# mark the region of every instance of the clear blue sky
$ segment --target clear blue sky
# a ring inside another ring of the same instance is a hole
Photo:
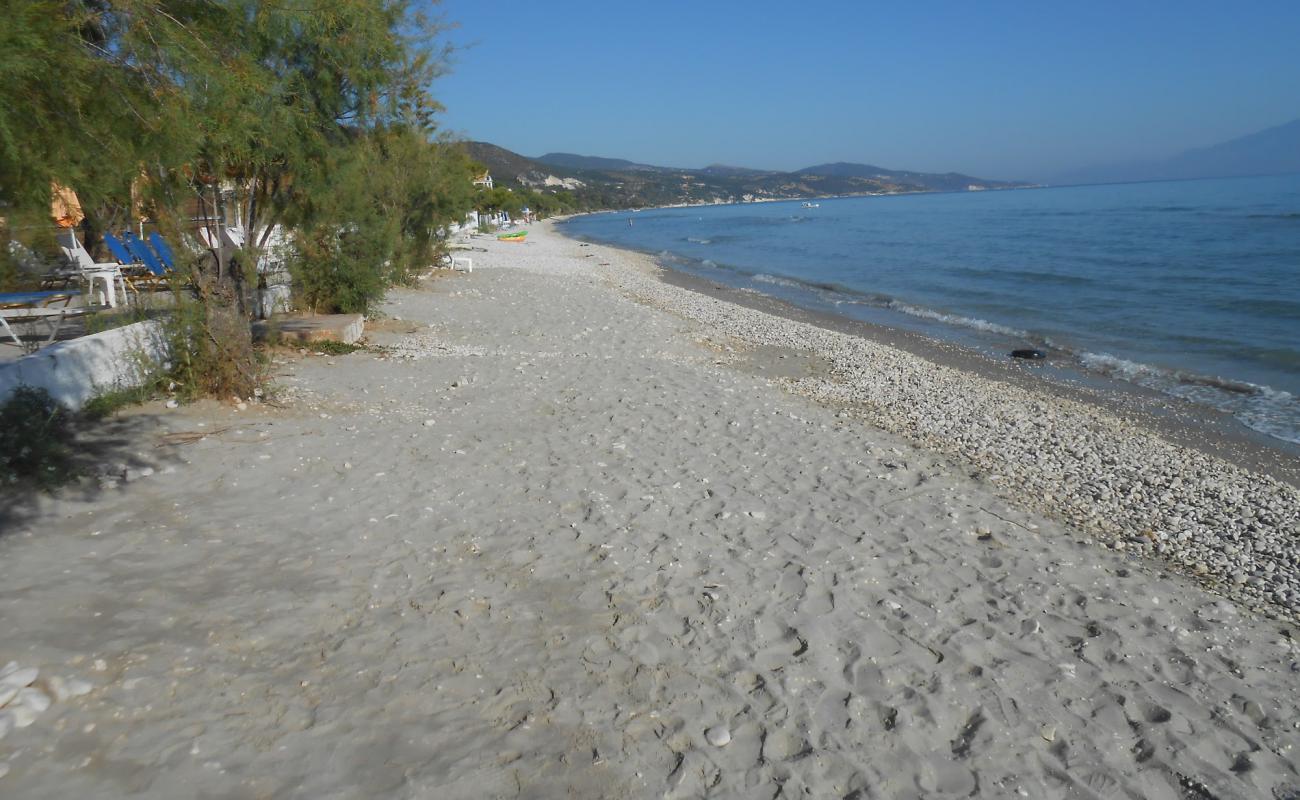
[[[1075,167],[1165,154],[1226,140],[1300,117],[1300,0],[1069,2],[861,2],[679,0],[529,1],[444,0],[439,11],[456,27],[447,38],[460,47],[449,75],[439,79],[433,92],[447,107],[443,125],[466,138],[486,140],[529,156],[560,150],[687,168],[716,163],[783,170],[838,160],[930,171],[956,170],[993,178],[1040,178]]]

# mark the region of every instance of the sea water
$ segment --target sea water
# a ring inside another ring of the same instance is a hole
[[[736,287],[769,294],[806,307],[950,338],[1002,355],[1012,347],[1034,346],[1049,353],[1049,361],[1131,382],[1235,415],[1243,424],[1277,438],[1300,443],[1300,175],[961,193],[822,199],[812,209],[799,201],[660,209],[581,216],[564,224],[571,235],[659,254],[666,265]]]

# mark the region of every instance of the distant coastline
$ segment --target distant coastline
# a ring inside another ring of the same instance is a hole
[[[989,191],[1016,188],[1037,188],[1039,184],[1021,181],[990,180],[960,173],[931,173],[844,162],[823,164],[792,171],[750,169],[715,165],[694,170],[650,165],[623,160],[554,152],[532,159],[488,142],[468,142],[464,144],[468,156],[502,185],[533,191],[563,193],[572,206],[585,211],[617,210],[846,197],[944,192]]]
[[[918,190],[869,193],[825,194],[782,197],[767,197],[748,200],[706,201],[671,203],[631,208],[625,207],[614,207],[586,210],[552,218],[558,220],[594,215],[642,212],[671,209],[754,205],[812,200],[824,200],[898,197],[924,195],[957,195],[1036,190],[1070,187],[1044,184],[1027,184],[1022,185],[976,190]]]

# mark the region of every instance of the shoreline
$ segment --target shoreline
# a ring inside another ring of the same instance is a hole
[[[961,370],[980,378],[1066,398],[1095,407],[1146,428],[1180,446],[1187,447],[1300,488],[1300,446],[1245,427],[1230,414],[1121,381],[1098,376],[1098,383],[1111,384],[1111,388],[1099,389],[1063,382],[1048,375],[1035,374],[1033,364],[998,360],[963,345],[919,333],[816,310],[807,309],[777,297],[737,289],[658,263],[663,282],[717,299],[779,317],[870,340],[878,344],[903,350],[928,361]]]

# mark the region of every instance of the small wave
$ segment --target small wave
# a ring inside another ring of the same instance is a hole
[[[831,282],[810,281],[773,275],[765,273],[740,273],[747,274],[755,282],[778,286],[815,294],[822,299],[835,305],[867,305],[886,308],[893,298],[882,295],[870,294]]]
[[[1206,376],[1158,367],[1117,357],[1104,353],[1083,352],[1078,355],[1085,367],[1136,382],[1143,379],[1157,379],[1163,382],[1172,382],[1192,386],[1203,386],[1237,394],[1248,395],[1255,394],[1265,388],[1247,382],[1235,381],[1214,376]]]
[[[1262,298],[1258,297],[1246,299],[1233,297],[1226,297],[1209,302],[1212,307],[1228,311],[1239,311],[1247,313],[1257,319],[1278,318],[1300,320],[1300,301],[1278,298]]]
[[[886,304],[888,308],[916,317],[958,326],[1019,338],[1029,338],[1030,334],[1025,331],[985,320],[953,314],[945,313],[892,300]]]
[[[1085,367],[1100,373],[1231,414],[1248,427],[1284,441],[1300,443],[1300,404],[1295,396],[1287,392],[1252,383],[1164,368],[1120,358],[1106,353],[1083,352],[1077,355]]]
[[[799,281],[763,273],[753,275],[753,281],[762,283],[790,288],[805,290],[810,288],[809,284]]]
[[[1028,269],[958,267],[950,270],[952,273],[978,279],[992,278],[1017,282],[1072,286],[1081,286],[1094,284],[1095,280],[1086,276],[1064,274]]]
[[[1300,221],[1300,212],[1285,212],[1283,213],[1274,213],[1270,214],[1262,213],[1249,214],[1246,218],[1253,219],[1272,219],[1277,220]]]
[[[687,237],[686,240],[687,242],[695,244],[706,245],[710,244],[714,241],[708,238],[703,238]]]
[[[1266,387],[1260,387],[1261,391],[1234,415],[1248,427],[1279,439],[1300,445],[1300,405],[1296,397],[1287,392]]]
[[[835,305],[861,305],[885,308],[914,317],[956,326],[1023,339],[1032,338],[1028,332],[982,319],[947,313],[909,304],[887,296],[864,294],[830,284],[811,283],[769,274],[762,273],[752,276],[755,282],[791,289],[816,292]]]

